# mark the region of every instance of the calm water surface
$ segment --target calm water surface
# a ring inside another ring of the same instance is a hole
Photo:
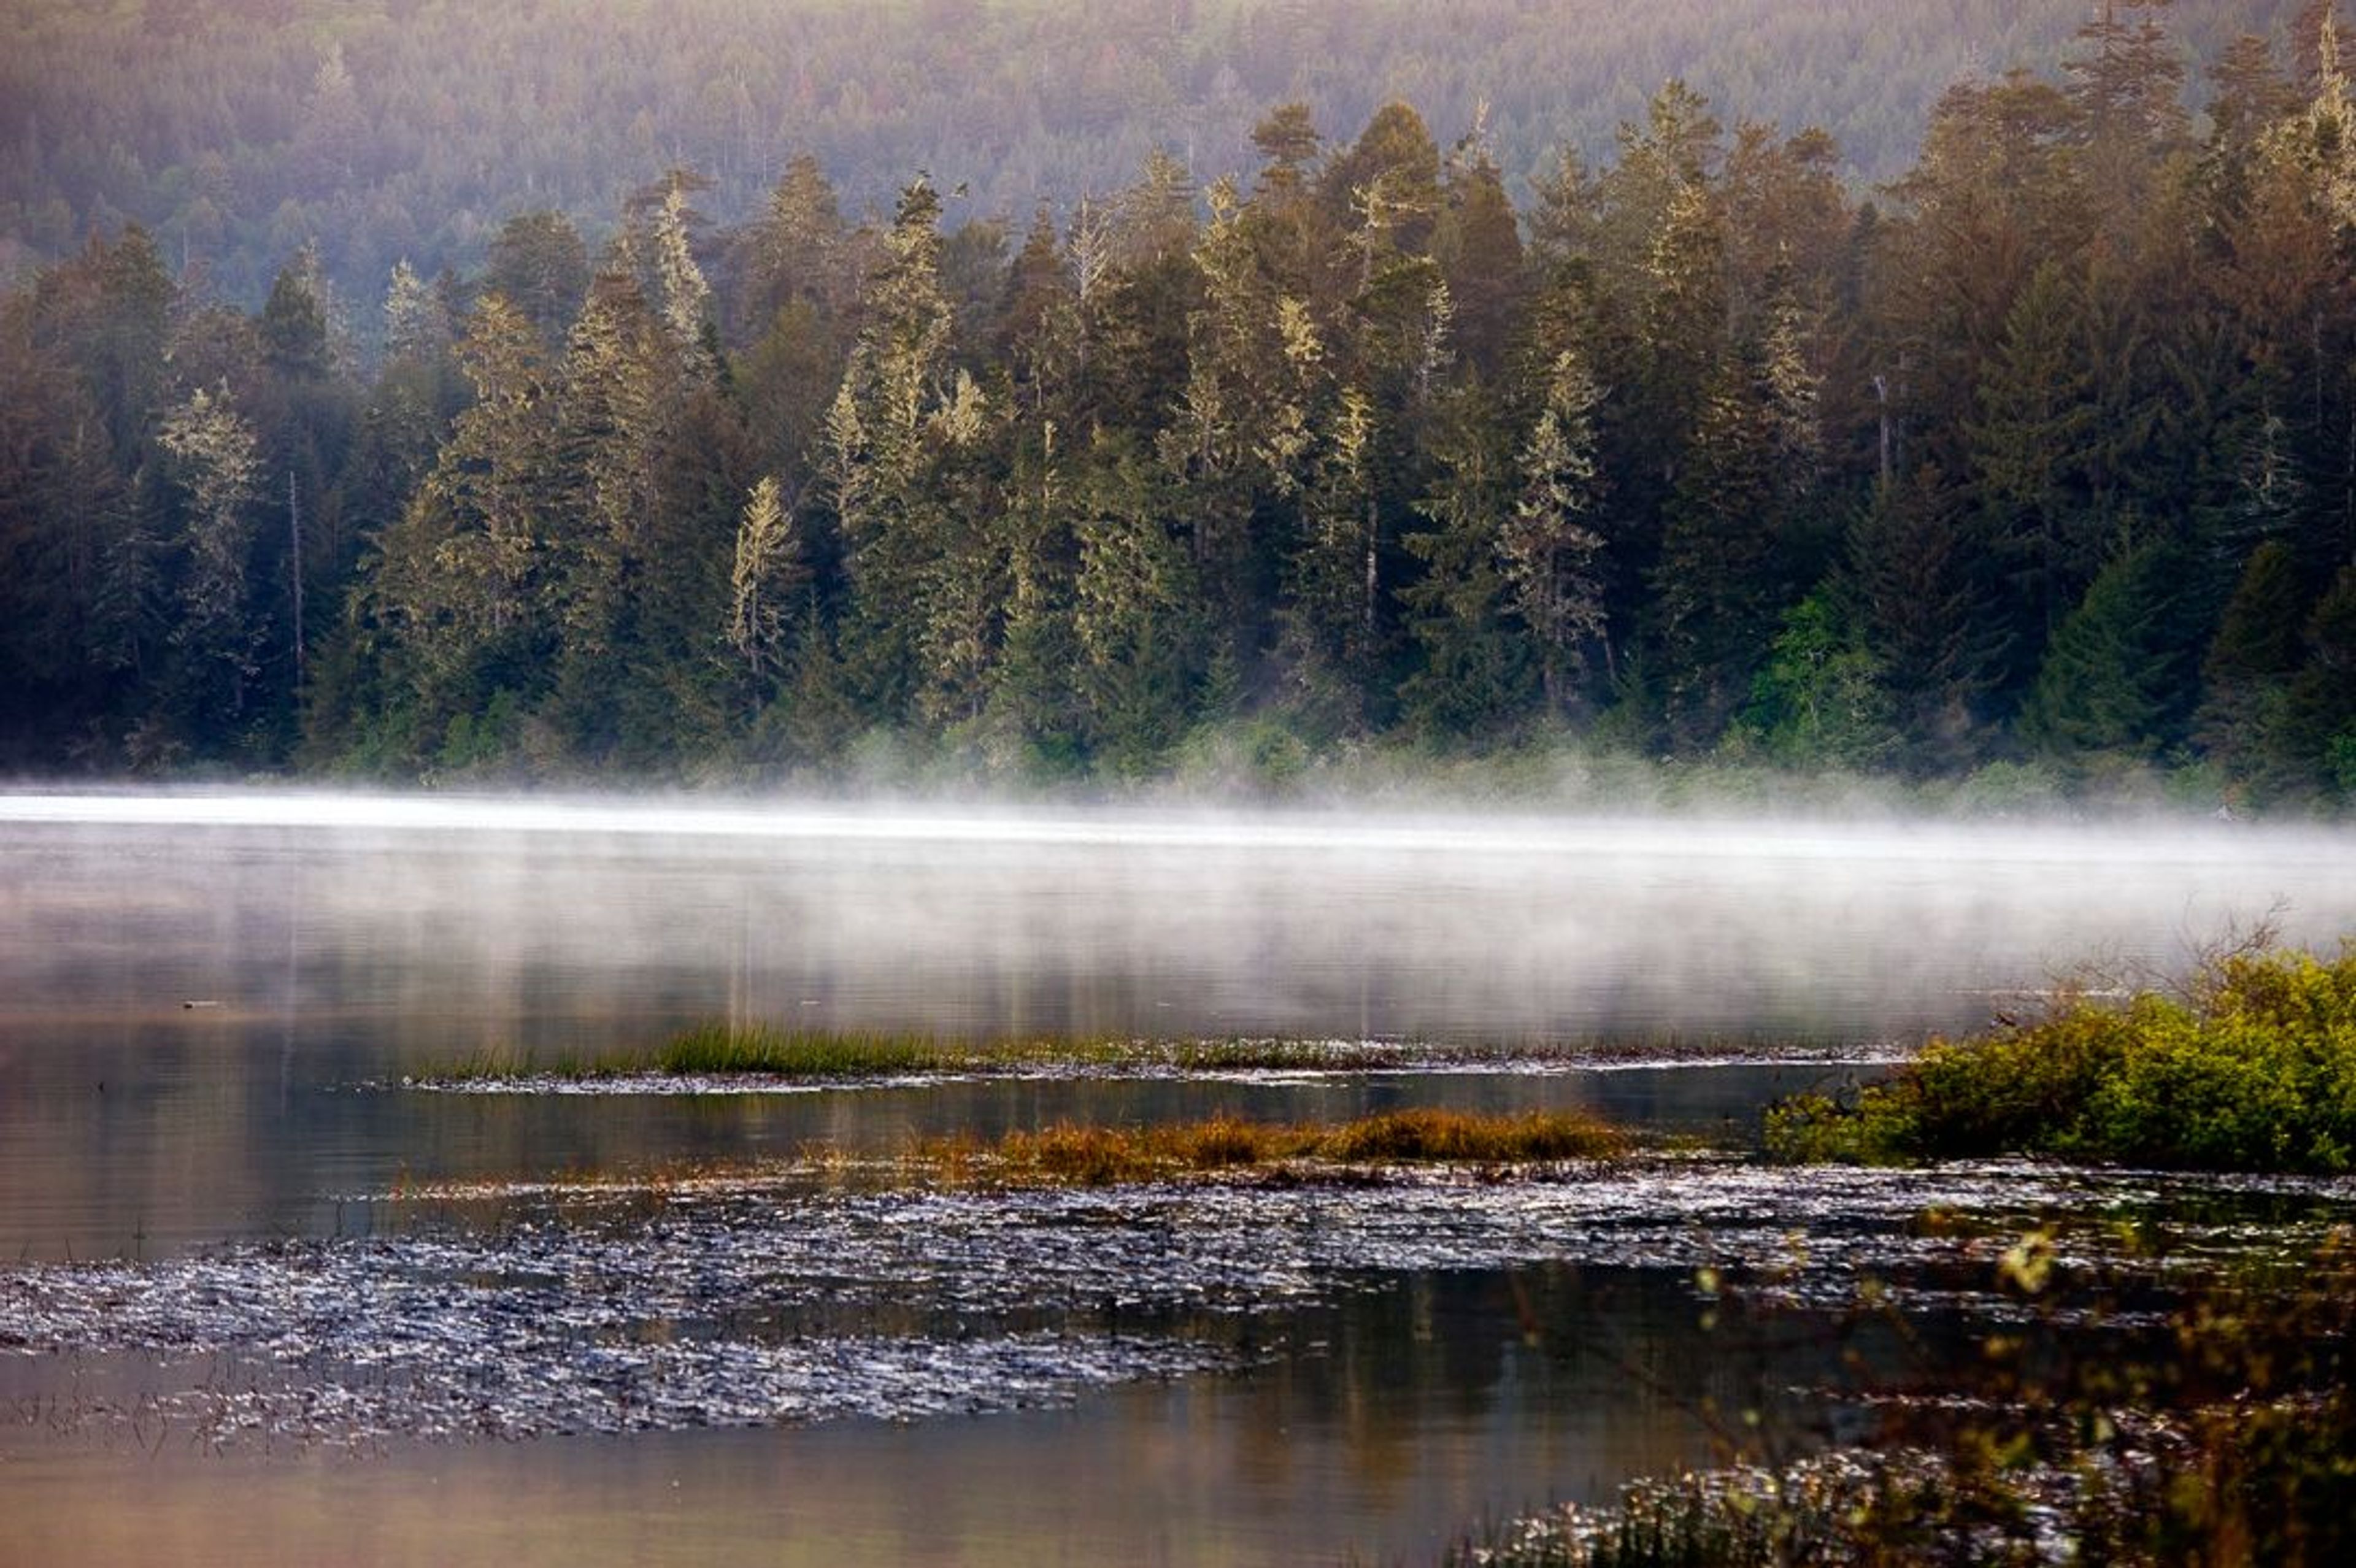
[[[1291,1034],[1635,1047],[1751,1060],[1774,1040],[1889,1049],[2014,1008],[2081,959],[2180,964],[2189,944],[2276,913],[2292,938],[2328,944],[2356,928],[2356,840],[2205,824],[2125,829],[1076,815],[1052,816],[241,795],[0,798],[0,1257],[166,1261],[246,1238],[366,1238],[402,1187],[789,1154],[814,1140],[887,1149],[916,1132],[993,1133],[1064,1117],[1138,1121],[1227,1111],[1289,1119],[1427,1102],[1490,1108],[1581,1103],[1648,1125],[1708,1132],[1837,1069],[1801,1064],[1253,1082],[964,1083],[718,1099],[449,1095],[400,1089],[402,1075],[484,1049],[608,1051],[712,1018],[977,1033]],[[560,1561],[1291,1562],[1343,1553],[1415,1560],[1471,1521],[1707,1456],[1699,1401],[1760,1370],[1692,1339],[1696,1306],[1681,1275],[1535,1267],[1408,1275],[1269,1323],[1278,1349],[1237,1371],[1084,1392],[1066,1407],[966,1417],[463,1445],[391,1443],[369,1454],[154,1452],[44,1429],[36,1402],[94,1371],[19,1357],[0,1377],[20,1416],[0,1446],[14,1552],[57,1561]]]

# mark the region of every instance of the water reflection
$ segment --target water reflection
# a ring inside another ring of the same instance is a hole
[[[1696,1402],[1772,1381],[1767,1360],[1694,1355],[1694,1312],[1683,1292],[1644,1275],[1537,1268],[1497,1275],[1419,1275],[1395,1294],[1355,1296],[1302,1324],[1302,1352],[1246,1376],[1116,1389],[1068,1408],[900,1425],[859,1421],[799,1430],[707,1432],[389,1453],[375,1459],[204,1457],[174,1442],[135,1460],[138,1508],[119,1506],[127,1467],[0,1442],[11,1483],[38,1488],[45,1506],[12,1519],[12,1547],[31,1561],[294,1563],[497,1558],[515,1563],[1123,1563],[1187,1564],[1428,1561],[1471,1517],[1607,1491],[1628,1468],[1668,1468],[1710,1456]],[[1534,1303],[1550,1331],[1534,1339],[1525,1323]]]
[[[722,1099],[475,1097],[391,1090],[402,1072],[484,1049],[605,1051],[710,1017],[980,1033],[1302,1034],[1500,1041],[1670,1042],[1703,1053],[1757,1040],[1907,1041],[1926,1029],[1970,1025],[2083,955],[2179,961],[2187,944],[2284,906],[2290,937],[2328,943],[2356,925],[2356,846],[2346,836],[2175,827],[2112,832],[1935,827],[1006,816],[243,796],[0,797],[0,1258],[145,1259],[151,1272],[239,1238],[391,1239],[383,1195],[411,1182],[516,1179],[790,1154],[810,1141],[883,1150],[917,1135],[1235,1113],[1280,1119],[1342,1116],[1412,1102],[1494,1110],[1583,1103],[1649,1126],[1710,1132],[1827,1072],[1810,1065],[1245,1083],[991,1083]],[[1774,1361],[1696,1342],[1689,1266],[1529,1264],[1574,1248],[1545,1230],[1511,1258],[1455,1269],[1407,1258],[1376,1284],[1249,1328],[1248,1344],[1164,1320],[1162,1333],[1239,1352],[1248,1372],[1092,1392],[1072,1407],[894,1426],[851,1419],[811,1429],[548,1438],[509,1448],[391,1445],[365,1463],[293,1455],[91,1452],[26,1418],[0,1439],[0,1488],[12,1499],[10,1552],[61,1561],[621,1561],[1262,1562],[1419,1555],[1465,1522],[1704,1456],[1697,1405],[1777,1381]],[[6,1380],[143,1375],[16,1361]]]

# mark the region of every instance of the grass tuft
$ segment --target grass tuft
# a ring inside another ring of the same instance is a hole
[[[980,1054],[970,1049],[955,1047],[927,1034],[787,1029],[710,1024],[686,1030],[665,1044],[649,1061],[641,1061],[631,1071],[651,1071],[676,1075],[766,1075],[799,1078],[876,1076],[952,1069],[971,1064]]]

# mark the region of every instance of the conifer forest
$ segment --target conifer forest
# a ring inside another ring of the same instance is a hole
[[[1922,779],[2031,763],[2065,781],[2186,776],[2226,801],[2321,808],[2356,797],[2356,45],[2329,4],[1654,5],[1641,29],[1586,5],[1047,4],[454,5],[418,0],[12,4],[0,131],[0,768],[21,773],[266,774],[478,781],[822,779],[884,748],[991,782],[1043,786],[1161,778],[1205,745],[1231,748],[1268,775],[1365,744],[1460,754],[1536,742]]]

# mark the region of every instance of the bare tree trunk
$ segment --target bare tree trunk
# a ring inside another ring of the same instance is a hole
[[[290,529],[290,571],[292,581],[293,620],[293,646],[297,693],[303,689],[305,678],[305,607],[303,535],[295,475],[290,468],[287,477],[287,504]]]

